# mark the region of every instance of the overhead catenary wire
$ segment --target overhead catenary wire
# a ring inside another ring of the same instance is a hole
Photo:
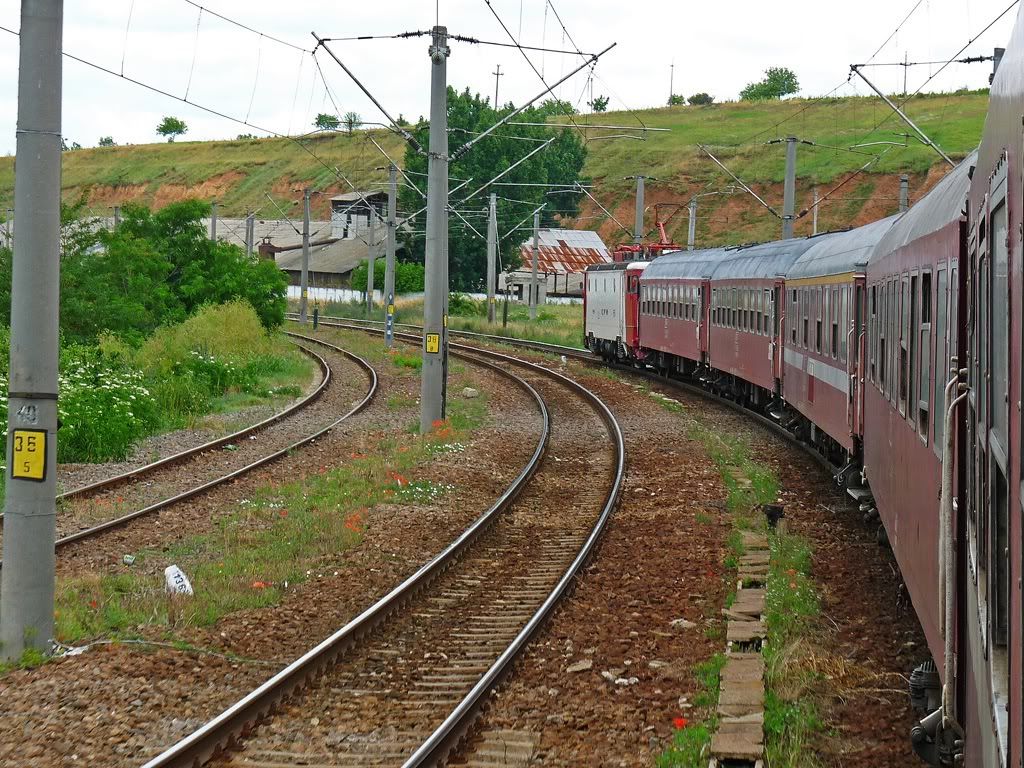
[[[259,35],[282,45],[307,53],[312,53],[309,49],[303,47],[253,28],[243,23],[212,10],[192,0],[182,0],[186,3],[198,9],[202,13],[204,12],[228,23],[250,32]]]

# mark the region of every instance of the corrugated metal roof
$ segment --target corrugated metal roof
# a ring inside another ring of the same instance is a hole
[[[588,266],[595,264],[610,263],[613,258],[598,234],[592,231],[563,229],[540,229],[538,240],[538,268],[541,273],[583,273]],[[533,252],[533,236],[521,244],[521,254],[524,268],[528,268],[532,264]]]
[[[362,261],[368,259],[368,244],[361,239],[349,238],[310,248],[309,271],[342,274],[350,272]],[[276,266],[285,271],[301,271],[302,249],[300,247],[279,252],[275,256]],[[383,247],[379,252],[379,257],[383,258]],[[403,247],[399,243],[396,250],[401,251]]]
[[[802,255],[790,269],[786,276],[790,280],[842,274],[863,271],[875,247],[888,230],[892,227],[898,216],[892,216],[848,231],[835,233],[817,242]]]
[[[879,242],[871,258],[881,258],[918,239],[937,231],[958,220],[965,204],[970,185],[969,170],[977,161],[977,151],[970,154],[933,187],[930,191],[897,221]]]

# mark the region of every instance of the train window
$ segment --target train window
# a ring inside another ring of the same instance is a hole
[[[738,304],[737,289],[733,288],[730,291],[730,309],[728,325],[732,328],[737,328],[737,306]]]
[[[919,276],[915,274],[910,277],[909,289],[910,311],[910,330],[908,340],[908,373],[907,416],[912,423],[916,417],[918,408],[918,378],[919,366],[918,362],[919,346],[918,340],[920,324]]]
[[[804,340],[803,345],[804,349],[807,349],[807,290],[806,288],[800,291],[801,314],[804,316]]]
[[[822,336],[823,330],[822,326],[823,320],[823,291],[820,287],[813,292],[814,302],[814,312],[816,320],[815,347],[816,352],[821,353],[822,349]]]
[[[868,363],[869,367],[869,380],[877,385],[877,343],[878,339],[877,334],[877,285],[871,285],[868,294],[869,310],[869,332],[868,351],[869,359]]]
[[[1007,227],[1007,206],[1003,200],[991,215],[990,236],[992,280],[992,293],[991,304],[993,308],[991,337],[991,397],[992,427],[996,438],[1005,450],[1007,446],[1008,392],[1008,319],[1009,313]]]
[[[886,320],[888,308],[886,282],[881,283],[878,325],[878,357],[877,364],[879,388],[881,393],[885,395],[887,384],[886,359],[888,333]]]
[[[932,304],[932,277],[930,272],[923,272],[921,276],[921,296],[920,311],[921,321],[919,335],[920,342],[919,346],[920,352],[918,404],[918,430],[927,444],[929,424],[929,414],[931,406],[930,390],[931,384],[931,366],[932,346],[931,342]]]
[[[898,330],[899,326],[899,278],[892,278],[889,282],[888,314],[889,318],[889,353],[887,361],[889,381],[889,387],[887,391],[891,403],[894,407],[898,407],[898,368],[897,364],[899,344]]]
[[[791,292],[791,304],[789,316],[789,322],[791,330],[791,341],[795,346],[797,342],[798,306],[797,291],[794,288]]]
[[[833,289],[831,292],[831,302],[829,319],[831,323],[830,327],[831,331],[829,342],[829,352],[833,358],[838,358],[839,342],[839,327],[840,307],[838,298],[839,294],[838,290]]]
[[[935,298],[936,302],[935,325],[934,392],[935,407],[932,412],[933,432],[933,447],[941,462],[942,458],[945,412],[945,386],[948,375],[948,363],[946,335],[949,306],[947,272],[945,268],[940,268],[936,274]]]
[[[900,283],[900,330],[899,339],[900,343],[899,352],[899,390],[898,397],[900,414],[905,416],[908,385],[907,378],[909,370],[908,347],[908,340],[910,329],[910,304],[907,298],[909,283],[909,277],[903,277]]]

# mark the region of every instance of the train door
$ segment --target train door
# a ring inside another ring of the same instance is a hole
[[[861,276],[856,278],[853,284],[842,288],[840,295],[840,318],[844,324],[845,342],[841,348],[841,357],[845,355],[849,382],[848,405],[848,424],[856,442],[863,434],[863,389],[865,318],[865,299],[866,295],[865,278]]]
[[[770,294],[770,321],[772,368],[776,394],[781,394],[781,384],[783,364],[783,353],[784,347],[782,315],[781,303],[785,294],[783,281],[777,279],[772,288]]]

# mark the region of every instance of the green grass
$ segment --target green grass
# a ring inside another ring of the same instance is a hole
[[[765,746],[769,765],[784,765],[796,768],[815,768],[820,764],[813,751],[807,747],[825,727],[819,709],[815,688],[822,682],[810,659],[809,640],[815,631],[815,623],[820,613],[819,599],[812,578],[812,549],[806,539],[786,533],[771,534],[771,566],[767,592],[765,622],[769,631],[764,655],[766,667]]]
[[[68,644],[98,637],[134,636],[143,625],[164,626],[171,635],[177,627],[213,625],[222,616],[237,611],[271,606],[280,601],[288,588],[305,580],[311,573],[363,539],[368,511],[379,504],[396,502],[410,505],[434,502],[452,490],[452,486],[415,478],[416,473],[436,455],[465,449],[459,441],[485,422],[488,415],[485,396],[473,400],[453,399],[448,419],[424,440],[403,436],[382,440],[364,454],[356,454],[338,468],[314,467],[291,483],[264,487],[215,524],[211,532],[186,538],[166,549],[137,551],[133,568],[122,573],[78,575],[59,581],[57,599],[57,638]],[[147,574],[147,564],[155,559],[160,566],[169,561],[177,564],[188,574],[196,591],[194,597],[174,605],[167,602],[160,573]]]
[[[449,315],[449,328],[453,330],[510,336],[515,338],[573,347],[582,349],[583,327],[583,314],[581,305],[546,305],[540,308],[536,320],[530,320],[528,307],[518,304],[510,304],[508,325],[503,327],[500,317],[494,325],[487,322],[484,302],[465,301],[473,314]],[[364,303],[358,302],[329,303],[322,308],[322,315],[327,319],[333,317],[384,320],[384,308],[378,307],[369,316]],[[399,301],[396,322],[421,325],[423,318],[423,300]]]
[[[671,129],[668,133],[648,133],[643,141],[591,141],[581,177],[595,179],[597,196],[604,206],[625,216],[632,211],[633,183],[623,179],[640,169],[659,180],[649,183],[663,201],[685,202],[697,191],[728,184],[725,175],[696,148],[704,143],[749,185],[782,184],[785,150],[765,142],[791,133],[820,145],[845,148],[864,141],[900,141],[905,128],[880,99],[871,97],[788,99],[775,102],[729,102],[703,107],[680,106],[641,110],[635,114],[649,127]],[[327,218],[330,194],[349,190],[330,169],[290,140],[270,138],[208,142],[178,142],[78,150],[62,154],[63,195],[69,200],[91,188],[91,206],[97,214],[108,215],[110,204],[128,199],[158,206],[186,195],[218,200],[223,217],[242,217],[247,211],[264,208],[268,191],[294,218],[300,215],[298,189],[307,185],[327,192],[313,197],[313,218]],[[988,92],[918,95],[905,106],[908,115],[952,157],[962,157],[978,144],[988,105]],[[383,171],[373,171],[384,159],[365,137],[370,133],[392,157],[400,158],[405,150],[400,136],[377,129],[348,136],[335,133],[307,141],[310,149],[330,166],[338,165],[360,188],[387,179]],[[698,243],[762,240],[777,233],[777,221],[759,211],[757,203],[745,195],[704,197],[697,231]],[[798,152],[798,199],[809,200],[811,184],[832,186],[840,177],[860,167],[868,158],[854,153],[801,145]],[[913,174],[912,191],[920,187],[928,170],[942,161],[918,141],[892,148],[867,176],[870,180],[905,172]],[[840,226],[864,207],[864,201],[836,201],[822,208],[819,225],[824,229]],[[0,207],[10,207],[13,195],[13,157],[0,158]],[[610,243],[629,238],[604,217],[585,224],[597,228]],[[603,123],[637,124],[633,113],[611,112],[598,116]],[[669,235],[685,242],[687,217],[677,215],[668,225]],[[836,197],[862,197],[852,184]],[[797,232],[809,231],[809,216],[797,222]],[[595,206],[585,206],[587,215],[601,215]],[[870,131],[882,118],[889,118],[878,131]],[[895,212],[896,200],[884,203]]]
[[[717,653],[706,661],[695,666],[694,673],[699,685],[699,690],[692,703],[696,707],[709,713],[703,722],[688,724],[681,728],[676,728],[670,746],[655,759],[657,768],[706,768],[708,761],[708,750],[713,732],[717,726],[717,718],[714,713],[720,692],[721,673],[726,661],[725,653]]]

